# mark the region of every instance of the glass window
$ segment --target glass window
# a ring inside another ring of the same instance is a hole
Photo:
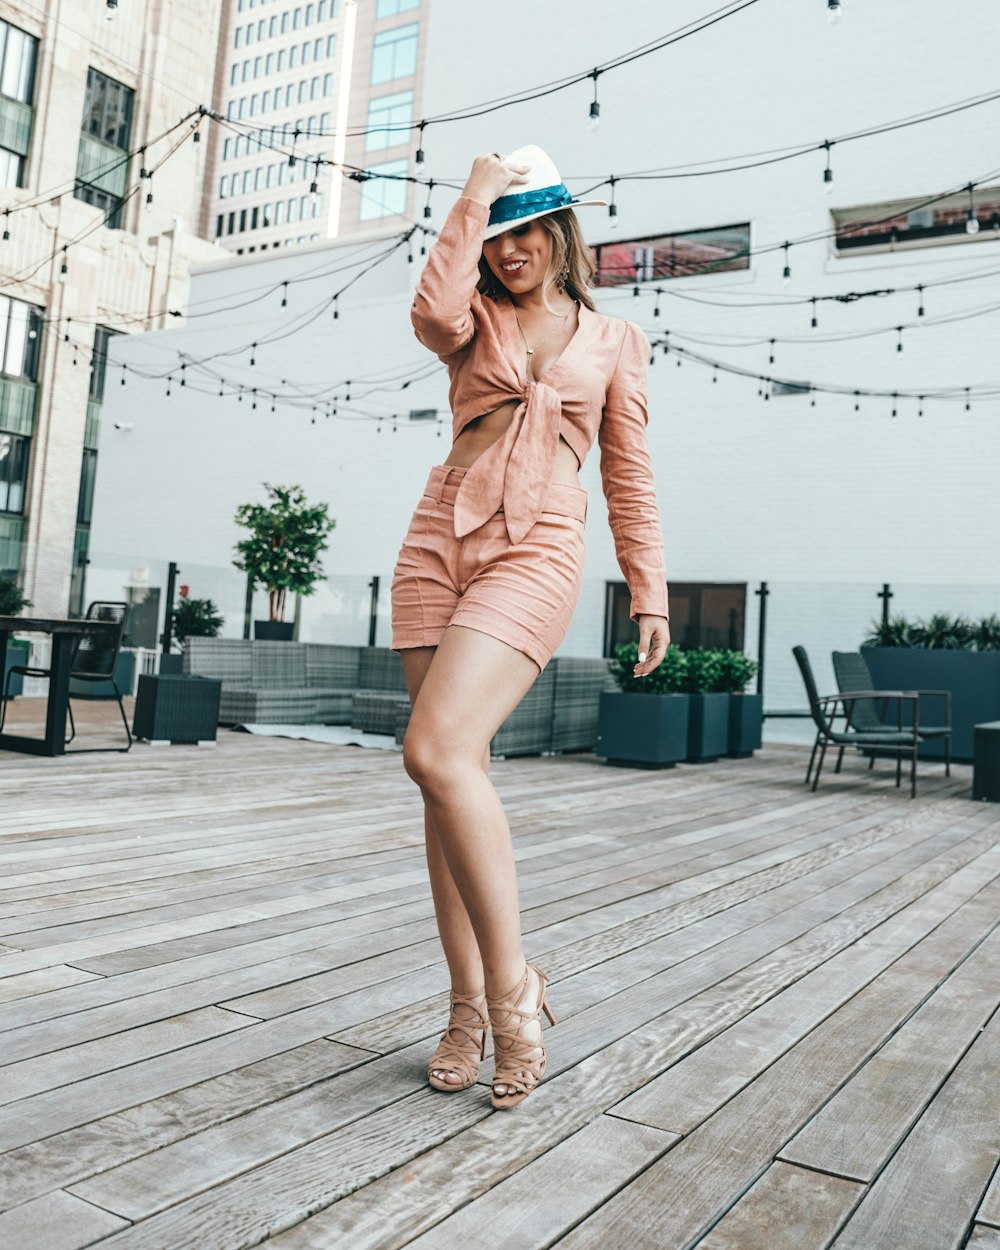
[[[418,8],[420,0],[377,0],[376,18],[381,19],[394,16],[402,12]]]
[[[241,97],[239,104],[239,109],[238,113],[239,119],[245,119],[247,115],[247,108],[248,102],[247,97]]]
[[[302,104],[308,97],[308,80],[303,80],[299,81],[297,102]]]
[[[257,166],[254,171],[254,190],[257,191],[263,188],[263,182],[264,170],[262,166]]]
[[[312,24],[314,19],[314,5],[310,3],[305,6],[305,25],[308,26]]]
[[[332,74],[326,74],[323,78],[323,84],[322,93],[324,97],[332,94],[333,78]]]
[[[288,178],[290,168],[287,163],[281,163],[278,168],[278,181],[279,185],[286,185]]]
[[[302,64],[304,65],[308,64],[311,58],[311,54],[312,46],[310,42],[307,42],[302,45],[301,56]]]
[[[289,225],[298,220],[298,200],[293,198],[288,201],[287,218]]]
[[[253,76],[256,78],[262,74],[263,70],[263,56],[257,56],[254,60]]]
[[[261,110],[264,114],[270,110],[271,100],[271,94],[270,90],[265,90],[262,94]]]
[[[313,51],[314,59],[319,60],[322,56],[323,40],[321,37],[314,40]]]
[[[336,40],[336,35],[329,35],[327,39],[326,52],[327,57],[333,57],[335,52]]]
[[[235,212],[229,212],[227,219],[227,226],[226,233],[231,235],[234,231],[235,217]]]
[[[223,160],[228,160],[232,158],[233,142],[233,138],[228,138],[224,140],[223,151]]]
[[[248,46],[254,42],[255,32],[255,28],[252,23],[247,25],[246,30],[246,43]]]
[[[372,178],[359,184],[360,203],[359,218],[363,221],[404,213],[406,208],[408,183],[403,179],[408,172],[408,162],[404,159],[369,167]]]
[[[247,209],[245,208],[240,210],[239,223],[239,231],[244,233],[247,228]]]
[[[257,40],[261,41],[266,37],[267,25],[266,19],[261,19],[257,25]]]
[[[595,257],[598,267],[595,284],[602,287],[628,285],[654,279],[673,279],[749,268],[750,226],[745,224],[600,244],[595,249]]]
[[[269,37],[275,37],[277,33],[278,20],[276,14],[269,19],[268,32]]]
[[[327,112],[323,112],[320,117],[320,132],[324,133],[329,129],[330,114]]]
[[[289,26],[289,11],[284,11],[281,16],[281,22],[280,27],[281,33],[287,33]]]
[[[107,363],[108,347],[110,340],[117,332],[107,327],[95,326],[89,390],[89,399],[95,402],[101,402],[104,397]]]
[[[318,99],[320,92],[320,77],[315,77],[311,79],[309,97],[311,99]]]
[[[300,214],[300,219],[304,220],[307,218],[309,210],[309,196],[307,195],[301,197],[299,202]]]
[[[219,237],[223,234],[224,219],[223,215],[219,214],[216,219],[216,224],[215,237]]]
[[[933,204],[925,204],[926,198],[886,202],[833,211],[837,252],[842,255],[852,252],[876,252],[931,245],[995,239],[1000,228],[1000,186],[974,187],[971,203],[979,229],[968,230],[970,199],[968,188],[959,193],[935,199]]]
[[[369,102],[365,151],[379,150],[408,143],[410,138],[410,124],[412,124],[414,92],[406,91],[376,98]]]
[[[237,136],[235,140],[235,157],[238,158],[243,154],[243,136]]]
[[[266,203],[262,206],[261,221],[261,225],[266,228],[272,224],[272,213],[273,211],[271,203]],[[262,248],[267,245],[261,244]]]
[[[289,51],[289,68],[297,68],[300,51],[299,45],[293,45]]]
[[[92,68],[88,69],[82,128],[85,133],[123,151],[128,151],[131,131],[133,90]]]
[[[230,196],[235,196],[239,194],[240,184],[240,173],[235,173],[231,175],[230,186]]]
[[[31,440],[27,438],[0,432],[0,511],[18,513],[23,511],[25,490],[27,481],[28,453]]]
[[[417,44],[419,27],[415,23],[398,27],[375,35],[373,42],[373,53],[370,83],[375,84],[413,75],[416,68]]]
[[[286,54],[286,50],[280,49],[277,55],[277,61],[276,68],[279,73],[285,68]]]
[[[293,30],[300,30],[302,23],[302,8],[296,7],[293,12],[292,27]]]
[[[280,225],[284,224],[285,214],[285,201],[278,201],[276,205],[275,214],[275,225]]]
[[[219,190],[219,198],[226,198],[227,193],[228,179],[225,175],[220,179]]]
[[[285,107],[290,107],[295,101],[295,83],[289,83],[286,88],[285,99]]]
[[[267,167],[266,184],[267,188],[271,188],[275,185],[277,173],[277,168],[273,163]]]
[[[250,97],[249,115],[253,117],[257,115],[259,107],[259,98],[257,93],[253,93]]]
[[[250,229],[255,231],[258,227],[259,211],[258,206],[253,206],[251,214]]]
[[[269,75],[273,72],[275,57],[273,52],[267,54],[265,65],[265,74]]]
[[[244,31],[242,26],[240,26],[235,29],[234,47],[238,49],[243,45],[243,37]]]
[[[231,68],[230,85],[235,85],[238,79],[239,71],[239,67],[238,63],[234,62]]]
[[[326,17],[326,0],[319,0],[317,8],[317,21],[320,22],[324,21]]]
[[[317,218],[321,215],[322,201],[322,196],[318,194],[313,201],[312,206],[312,217]]]
[[[237,106],[235,100],[230,100],[227,105],[227,120],[233,120],[236,116]]]
[[[0,296],[0,370],[4,375],[31,381],[37,381],[38,363],[42,322],[42,311],[34,305],[6,296]]]

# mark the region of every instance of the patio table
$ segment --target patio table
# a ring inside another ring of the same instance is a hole
[[[69,696],[70,668],[74,644],[80,637],[115,633],[120,627],[118,622],[44,617],[0,616],[0,674],[4,673],[8,639],[11,633],[49,633],[52,637],[52,652],[44,738],[37,738],[0,732],[0,749],[50,756],[65,754],[65,734]]]

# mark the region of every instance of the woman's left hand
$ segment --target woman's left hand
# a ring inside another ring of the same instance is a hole
[[[666,618],[652,615],[639,615],[638,622],[640,634],[639,643],[639,662],[635,665],[633,673],[634,677],[642,677],[654,671],[662,661],[670,641],[669,625]]]

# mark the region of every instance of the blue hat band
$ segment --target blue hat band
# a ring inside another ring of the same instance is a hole
[[[548,210],[569,207],[574,201],[572,196],[564,184],[560,183],[545,188],[502,196],[491,204],[488,226],[505,223]]]

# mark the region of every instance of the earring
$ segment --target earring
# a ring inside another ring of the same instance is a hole
[[[570,273],[568,264],[564,264],[556,280],[556,284],[560,290],[564,290],[569,280]]]

